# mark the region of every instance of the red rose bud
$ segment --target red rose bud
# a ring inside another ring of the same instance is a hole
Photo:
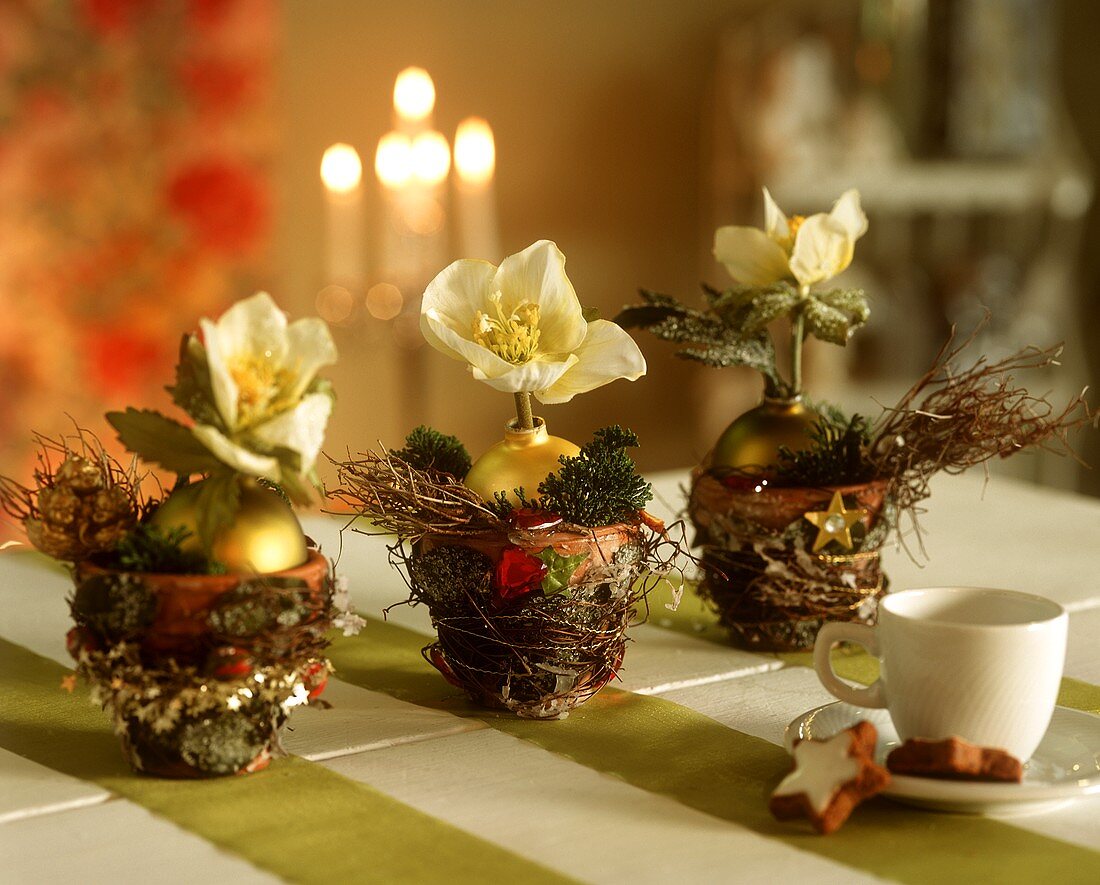
[[[213,650],[208,659],[207,667],[214,677],[225,680],[238,679],[250,674],[254,668],[253,662],[247,653],[234,647],[225,647]]]
[[[430,662],[441,674],[445,680],[450,684],[457,687],[462,688],[462,684],[454,673],[440,648],[433,646],[429,653]]]
[[[320,696],[327,686],[329,675],[328,667],[324,663],[318,662],[313,662],[306,669],[303,680],[308,690],[308,696],[310,700],[314,699]]]
[[[91,652],[99,649],[99,642],[92,632],[82,626],[75,626],[66,633],[66,647],[73,660],[79,660],[82,652]]]
[[[496,602],[502,604],[522,598],[541,586],[542,582],[548,571],[548,566],[540,559],[527,553],[519,547],[509,547],[504,550],[495,570],[494,581],[494,590]]]
[[[722,485],[731,490],[745,492],[755,490],[760,483],[759,479],[740,474],[734,473],[721,478]]]
[[[562,518],[548,511],[526,508],[512,510],[509,518],[512,526],[516,528],[528,531],[535,531],[552,529],[562,523]]]

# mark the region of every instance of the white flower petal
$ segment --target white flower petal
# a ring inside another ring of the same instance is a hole
[[[586,392],[621,378],[633,381],[646,373],[646,363],[638,345],[628,333],[615,323],[603,319],[588,323],[588,330],[584,341],[576,351],[577,362],[552,385],[545,388],[536,389],[535,397],[544,404],[567,402],[578,394]]]
[[[263,477],[273,481],[279,481],[280,471],[278,460],[273,457],[258,454],[234,442],[211,425],[200,424],[192,427],[192,434],[217,458],[228,466],[249,476]]]
[[[585,338],[585,327],[582,308],[575,291],[565,271],[565,257],[552,241],[540,240],[518,253],[504,258],[494,277],[493,288],[502,292],[502,307],[506,315],[525,301],[539,306],[540,350],[547,353],[565,353],[574,351]]]
[[[765,214],[765,232],[769,238],[778,241],[786,241],[790,236],[789,224],[787,217],[778,206],[765,186],[763,190]]]
[[[785,250],[763,231],[757,228],[741,226],[725,226],[716,230],[714,254],[718,261],[724,264],[732,277],[744,285],[765,285],[788,278],[791,272]]]
[[[828,216],[842,226],[853,243],[863,235],[868,229],[868,220],[861,207],[859,190],[852,189],[845,192],[835,203]]]
[[[272,359],[282,362],[286,347],[287,317],[267,292],[261,292],[237,302],[222,314],[215,323],[218,337],[234,345],[233,349],[259,354],[270,353]]]
[[[296,375],[296,381],[291,393],[294,398],[301,396],[322,367],[331,365],[337,361],[337,351],[328,326],[323,320],[317,317],[309,317],[292,322],[286,330],[286,350],[284,360],[286,367]]]
[[[484,377],[498,377],[513,370],[515,366],[499,357],[491,351],[471,340],[469,330],[455,329],[443,315],[432,309],[422,313],[420,324],[423,336],[438,350],[451,358],[468,363],[472,368],[481,372]]]
[[[854,242],[841,224],[825,214],[816,214],[806,219],[798,229],[790,262],[790,268],[799,284],[805,286],[832,278],[844,270],[851,262],[854,252]]]
[[[303,398],[298,405],[253,429],[250,434],[270,447],[284,447],[299,453],[301,460],[301,473],[306,473],[313,467],[322,446],[327,422],[333,405],[330,397],[324,394],[312,394]]]
[[[429,344],[451,358],[464,361],[469,358],[463,351],[454,347],[452,337],[438,334],[440,323],[465,340],[470,340],[477,311],[486,311],[489,306],[488,297],[491,293],[496,267],[487,261],[465,259],[454,262],[443,270],[428,284],[423,296],[421,310],[421,330]],[[430,314],[433,323],[424,322]]]
[[[476,380],[483,381],[495,389],[506,392],[528,392],[540,390],[554,385],[579,359],[575,354],[569,354],[564,358],[541,357],[524,364],[517,365],[507,364],[509,370],[502,374],[490,377],[476,367],[471,366],[471,373]]]
[[[219,333],[215,324],[203,318],[200,323],[207,364],[210,373],[211,385],[215,405],[227,428],[235,429],[238,419],[238,406],[239,390],[229,370],[228,361],[232,353],[232,342],[224,339]]]

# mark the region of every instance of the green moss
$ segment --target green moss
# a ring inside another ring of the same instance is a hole
[[[155,595],[139,577],[129,574],[106,573],[94,575],[79,583],[71,603],[72,614],[77,623],[86,626],[105,638],[117,642],[133,637],[141,632],[151,624],[156,614],[157,600]]]
[[[593,441],[583,446],[577,456],[560,458],[560,470],[545,479],[538,487],[539,499],[527,503],[560,516],[566,521],[578,525],[592,527],[612,524],[628,519],[644,508],[652,496],[651,486],[638,474],[636,464],[625,450],[639,445],[638,437],[631,431],[615,425],[596,431]]]
[[[415,468],[423,470],[429,469],[450,474],[460,480],[465,478],[471,467],[471,459],[464,445],[456,437],[443,434],[422,424],[406,436],[405,447],[392,453],[396,457]]]

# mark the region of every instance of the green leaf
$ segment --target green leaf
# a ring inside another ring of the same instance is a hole
[[[846,345],[848,339],[855,325],[855,321],[850,315],[815,298],[811,298],[805,305],[803,309],[807,331],[819,339],[842,346]]]
[[[789,288],[762,291],[746,306],[739,318],[739,328],[742,335],[748,337],[758,334],[765,329],[768,324],[780,317],[787,315],[800,300],[799,295]]]
[[[600,318],[600,310],[596,307],[589,306],[582,308],[582,318],[587,322],[592,322]]]
[[[175,404],[197,422],[214,426],[225,433],[226,427],[214,399],[205,348],[195,335],[185,334],[181,341],[176,372],[176,383],[166,388]]]
[[[199,442],[187,427],[157,412],[146,410],[138,410],[131,407],[124,412],[111,412],[106,415],[107,420],[116,429],[119,438],[126,448],[143,459],[182,476],[218,470],[223,466],[206,447]]]
[[[714,346],[694,349],[685,349],[677,352],[678,357],[694,360],[712,367],[719,368],[742,366],[756,370],[763,375],[771,393],[783,387],[783,380],[779,377],[775,364],[775,353],[770,339],[765,333],[755,338],[736,340],[718,344]]]
[[[542,590],[546,596],[558,594],[568,589],[570,579],[581,563],[588,559],[589,553],[583,553],[572,556],[562,556],[556,553],[552,547],[548,547],[535,555],[547,565],[548,571],[542,582]]]
[[[853,327],[860,325],[866,322],[869,317],[870,311],[866,294],[862,289],[838,289],[813,293],[812,297],[831,307],[846,313],[851,319]]]
[[[211,554],[214,539],[219,530],[233,523],[240,508],[241,490],[240,486],[241,476],[237,472],[222,470],[213,474],[203,481],[195,501],[198,535],[201,542],[208,555]]]

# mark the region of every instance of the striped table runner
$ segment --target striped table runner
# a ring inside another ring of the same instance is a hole
[[[830,865],[821,869],[906,882],[970,881],[1100,880],[1100,853],[1004,821],[920,812],[879,799],[865,805],[842,832],[824,839],[773,821],[766,811],[767,794],[787,768],[788,759],[780,747],[666,698],[609,689],[562,722],[529,722],[471,707],[419,657],[424,634],[373,619],[358,638],[336,638],[331,652],[340,680],[517,742],[555,771],[558,759],[698,814],[701,828],[710,820],[733,842],[746,834],[774,847],[776,863],[814,857]],[[90,705],[80,690],[72,696],[57,689],[66,669],[9,639],[0,640],[0,747],[54,770],[95,783],[275,875],[291,881],[341,881],[346,879],[483,881],[498,876],[513,881],[569,880],[544,853],[540,861],[525,853],[523,844],[502,845],[413,807],[362,781],[297,757],[282,760],[255,776],[198,782],[172,782],[134,776],[126,769],[104,714]],[[699,642],[725,641],[702,606],[690,594],[677,614],[655,610],[652,624],[694,636]],[[1100,688],[1067,679],[1060,703],[1080,709],[1100,711]],[[838,664],[841,674],[866,681],[873,678],[873,661],[850,655]],[[629,814],[629,808],[591,808],[592,838],[600,839],[601,818]],[[428,740],[445,768],[448,750],[459,738],[448,736]],[[564,799],[546,784],[548,810]],[[805,665],[805,655],[785,657],[787,667]],[[627,844],[609,850],[630,851]],[[362,730],[372,727],[365,715]]]

